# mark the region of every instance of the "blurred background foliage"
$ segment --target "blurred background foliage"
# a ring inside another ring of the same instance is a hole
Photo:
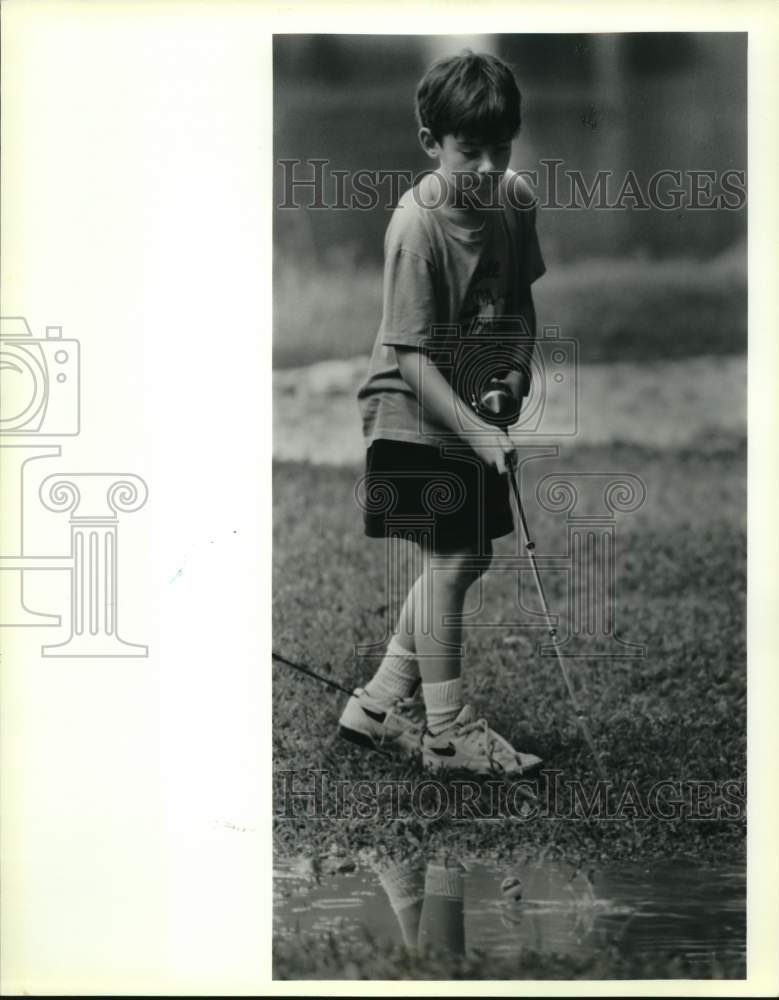
[[[560,171],[580,171],[589,187],[600,169],[611,171],[617,183],[608,187],[612,201],[628,171],[634,172],[645,194],[649,178],[659,170],[746,171],[746,34],[725,33],[631,33],[615,35],[556,34],[452,36],[281,35],[274,37],[274,365],[285,366],[370,352],[380,318],[382,241],[392,206],[382,185],[382,202],[375,210],[280,208],[284,195],[279,159],[327,159],[326,178],[335,170],[408,170],[415,175],[431,167],[416,143],[413,98],[416,83],[433,58],[468,48],[498,53],[512,65],[523,95],[523,123],[511,163],[513,169],[539,170],[538,196],[545,197],[543,160],[562,160]],[[742,353],[746,348],[746,209],[541,209],[537,225],[549,272],[534,288],[541,322],[560,326],[564,334],[581,340],[583,360],[639,360],[701,354]],[[569,202],[569,186],[562,184],[559,201]],[[335,191],[326,185],[324,201],[332,203]],[[310,176],[309,167],[299,166],[297,176]],[[310,192],[301,192],[303,207],[310,203]]]

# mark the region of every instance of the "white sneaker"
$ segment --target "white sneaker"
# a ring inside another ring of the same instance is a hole
[[[420,697],[400,699],[392,706],[388,707],[372,698],[362,689],[358,687],[349,699],[339,720],[339,735],[357,744],[375,749],[394,747],[406,753],[414,754],[420,751],[424,725],[424,706]]]
[[[426,767],[467,770],[480,775],[522,776],[539,767],[542,762],[540,757],[515,750],[507,740],[489,727],[485,719],[476,719],[472,706],[465,705],[452,725],[436,736],[426,732],[422,742],[423,763]]]

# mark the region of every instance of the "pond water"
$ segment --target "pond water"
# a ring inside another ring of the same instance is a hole
[[[507,957],[526,949],[584,960],[610,947],[648,962],[673,955],[682,957],[698,978],[718,978],[720,965],[745,969],[746,889],[744,869],[696,866],[684,861],[645,865],[616,865],[583,871],[561,862],[498,865],[493,862],[451,860],[365,867],[327,858],[321,865],[309,859],[276,864],[274,872],[274,936],[283,937],[301,932],[334,931],[343,955],[348,956],[350,942],[364,941],[366,930],[376,941],[434,948],[457,955],[476,950],[488,955]]]

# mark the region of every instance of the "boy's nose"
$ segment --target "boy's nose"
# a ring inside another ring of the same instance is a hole
[[[492,159],[486,154],[482,159],[478,169],[479,174],[486,174],[494,172],[495,168]]]

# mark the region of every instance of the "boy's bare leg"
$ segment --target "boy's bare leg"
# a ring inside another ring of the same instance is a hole
[[[489,565],[491,551],[477,560],[472,550],[431,553],[426,560],[424,571],[414,587],[414,632],[417,657],[421,676],[429,730],[435,734],[450,726],[462,709],[462,615],[465,596],[468,589]]]
[[[462,627],[461,618],[465,595],[470,583],[448,568],[456,564],[447,555],[439,555],[429,559],[416,588],[416,594],[419,604],[419,612],[416,616],[415,641],[423,683],[430,684],[460,678],[462,666]]]
[[[405,565],[417,576],[410,589],[400,613],[392,636],[386,648],[384,657],[377,671],[365,687],[366,693],[377,701],[388,706],[412,694],[419,683],[420,675],[416,657],[416,651],[414,635],[415,623],[415,607],[419,607],[421,599],[418,593],[422,585],[420,569],[423,563],[418,552],[414,548],[411,553],[412,562]]]
[[[413,624],[415,649],[418,654],[422,683],[435,683],[460,677],[462,665],[462,615],[465,596],[469,588],[488,568],[491,558],[491,549],[478,559],[474,551],[467,550],[431,553],[426,556],[423,572],[416,582],[402,612],[409,615]]]
[[[388,704],[411,693],[420,678],[427,689],[424,693],[431,731],[438,731],[455,718],[462,706],[460,675],[462,668],[462,613],[465,595],[471,585],[489,565],[490,554],[477,561],[472,550],[438,552],[422,549],[422,571],[413,584],[398,617],[395,630],[381,665],[364,690],[373,698]]]
[[[414,635],[415,609],[419,600],[417,593],[422,584],[421,574],[410,589],[400,613],[392,636],[387,646],[384,657],[377,671],[365,687],[365,691],[371,697],[388,706],[411,695],[419,683],[420,675],[416,654]]]
[[[412,654],[416,654],[416,636],[417,618],[422,615],[423,587],[427,585],[428,579],[422,571],[417,577],[411,587],[399,614],[394,634],[399,646]]]

